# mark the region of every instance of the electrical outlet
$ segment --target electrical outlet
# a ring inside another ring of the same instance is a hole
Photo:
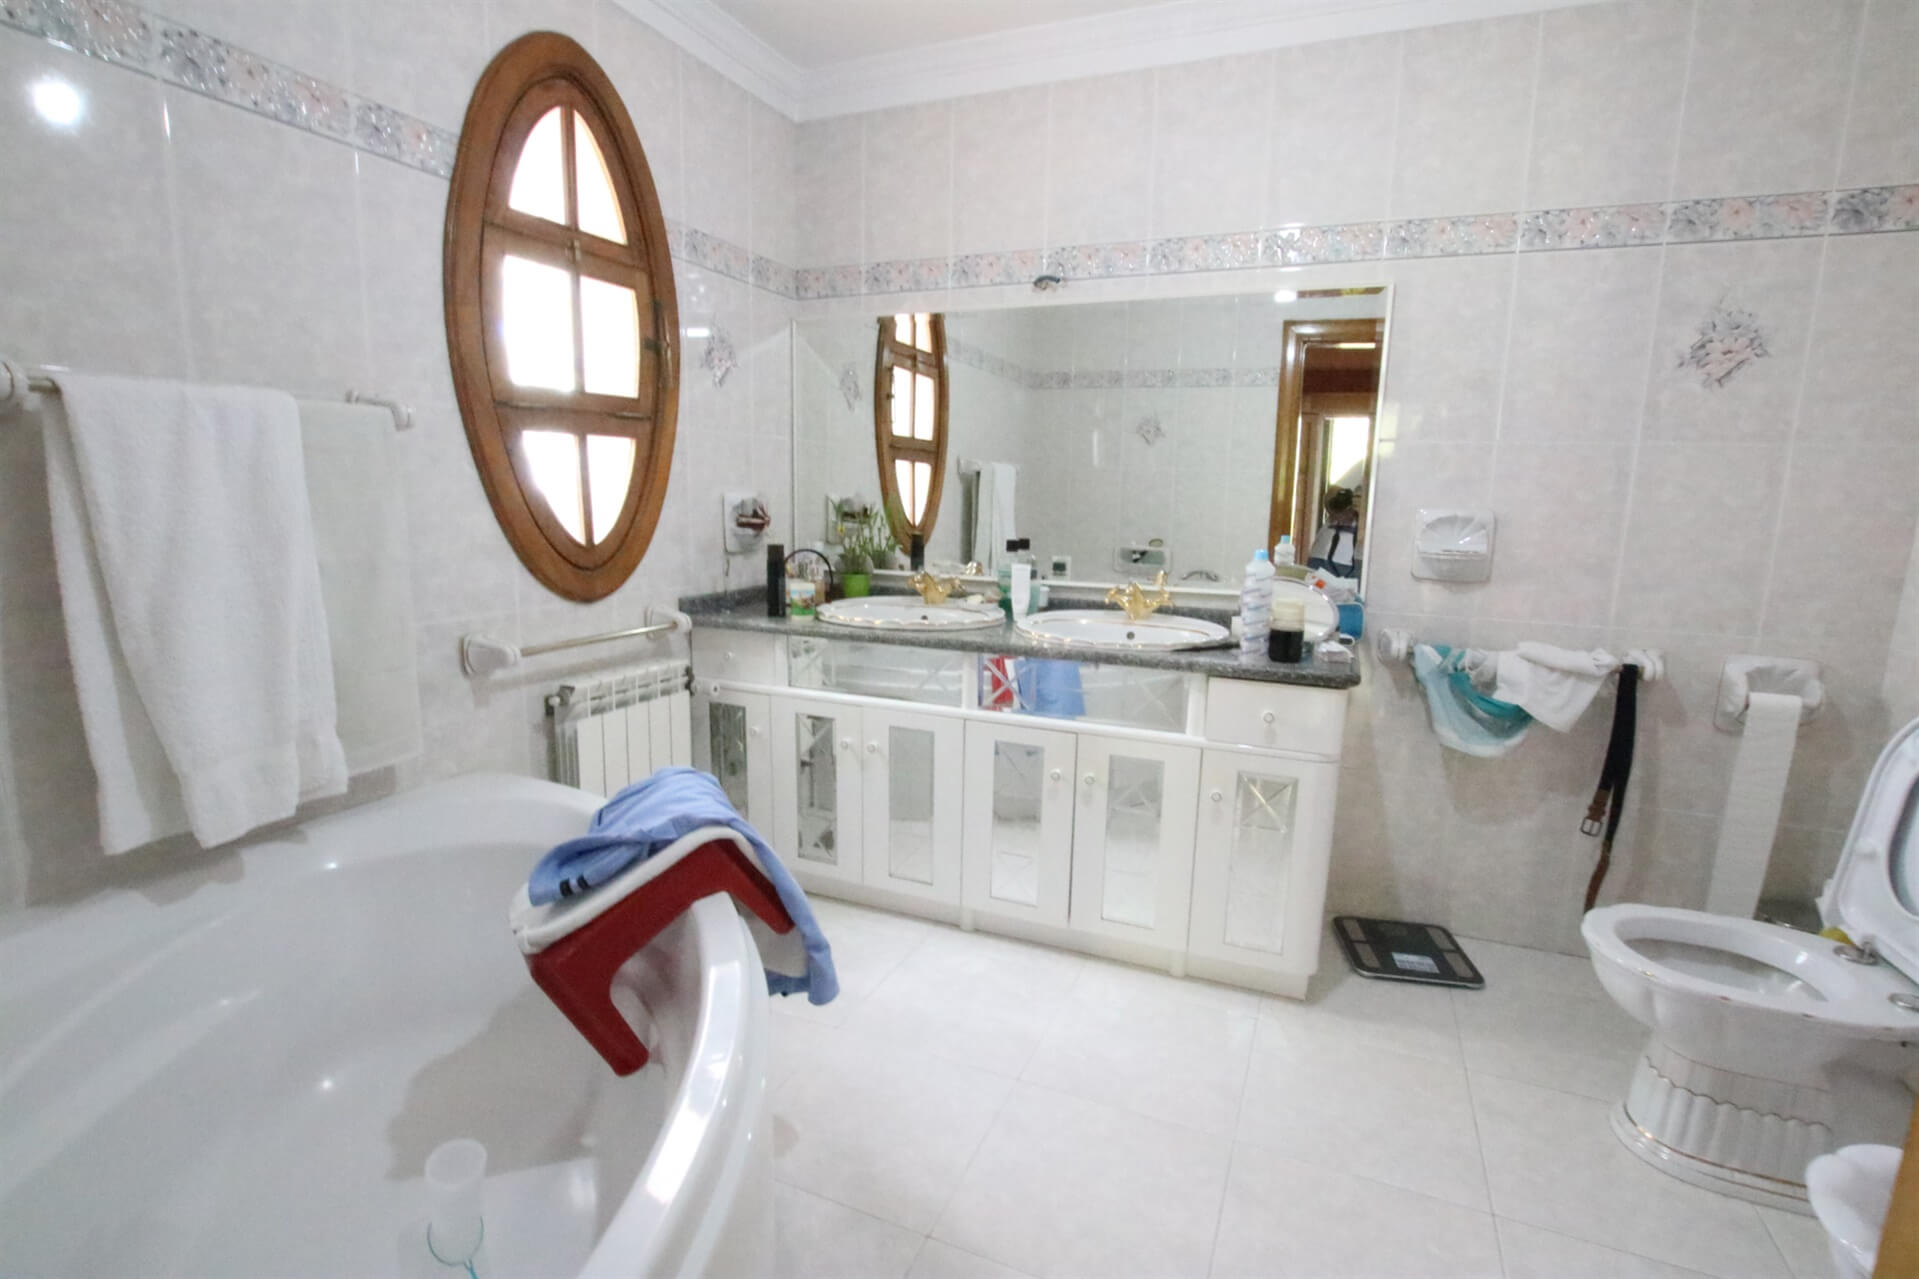
[[[765,503],[759,495],[748,492],[725,492],[722,498],[723,544],[727,554],[745,554],[757,549],[763,542],[771,522]]]

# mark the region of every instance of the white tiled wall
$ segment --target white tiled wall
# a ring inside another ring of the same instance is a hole
[[[1801,738],[1771,889],[1807,897],[1829,867],[1872,759],[1892,727],[1919,708],[1911,560],[1919,491],[1919,234],[1899,233],[1376,261],[1355,265],[1074,281],[1066,302],[1384,281],[1394,287],[1370,619],[1442,640],[1664,646],[1673,677],[1645,692],[1631,819],[1616,857],[1612,894],[1699,904],[1736,740],[1710,728],[1711,699],[1722,659],[1740,651],[1811,657],[1825,664],[1832,706]],[[1356,221],[1623,204],[1919,182],[1919,7],[1906,0],[1633,0],[1151,70],[955,101],[951,215],[925,210],[921,240],[887,239],[886,255],[917,259]],[[1604,750],[1605,707],[1567,738],[1542,731],[1504,762],[1441,754],[1408,672],[1369,665],[1349,729],[1332,881],[1336,907],[1444,920],[1470,934],[1574,950],[1579,900],[1596,848],[1577,831]],[[801,126],[802,189],[832,196],[831,236],[801,241],[799,268],[845,266],[884,184],[870,144],[898,127],[886,112]],[[1502,532],[1493,581],[1469,588],[1415,582],[1406,572],[1410,519],[1419,506],[1471,504],[1496,509]],[[1706,318],[1722,303],[1756,315],[1768,353],[1716,388],[1681,360]],[[1032,292],[1008,286],[870,300],[869,307],[1029,305]]]
[[[562,602],[525,573],[495,524],[471,461],[451,389],[443,328],[440,260],[445,180],[0,27],[0,149],[12,175],[0,185],[0,351],[22,361],[339,393],[349,386],[395,396],[414,407],[417,425],[400,439],[409,509],[427,750],[417,764],[367,782],[370,791],[473,768],[545,773],[541,696],[569,666],[545,658],[522,676],[471,682],[458,671],[457,639],[475,628],[529,642],[618,627],[686,591],[724,586],[718,515],[721,486],[752,485],[766,495],[783,538],[789,514],[789,299],[683,262],[677,274],[682,323],[717,326],[736,349],[738,366],[716,387],[701,341],[686,342],[679,435],[666,510],[648,558],[623,590],[591,607]],[[794,126],[606,1],[314,0],[268,5],[222,0],[169,0],[166,16],[449,129],[458,129],[472,85],[493,50],[524,29],[562,29],[582,40],[620,87],[647,151],[668,217],[784,263],[792,259]],[[93,845],[92,780],[79,731],[52,573],[41,452],[34,432],[0,424],[0,907],[61,896],[110,876],[135,876],[187,854],[168,847],[107,863]],[[50,130],[31,110],[28,87],[44,75],[66,79],[85,95],[86,118],[73,132]],[[619,660],[616,654],[587,654],[580,666]]]

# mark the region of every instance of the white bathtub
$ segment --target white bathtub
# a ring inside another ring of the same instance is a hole
[[[652,1018],[647,1069],[619,1080],[533,985],[505,927],[506,902],[541,851],[585,827],[596,802],[577,791],[523,778],[467,776],[313,822],[181,874],[71,908],[33,911],[0,924],[0,1273],[34,1276],[457,1276],[424,1253],[422,1166],[429,1151],[451,1137],[476,1137],[488,1147],[483,1272],[499,1276],[765,1275],[771,1262],[771,1164],[764,1126],[768,1002],[755,945],[725,899],[703,900],[620,973]]]

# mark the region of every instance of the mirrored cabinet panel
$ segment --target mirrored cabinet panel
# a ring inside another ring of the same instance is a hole
[[[1073,855],[1075,738],[1072,734],[976,720],[966,726],[964,797],[964,897],[967,907],[1054,925],[1067,924]]]
[[[774,807],[769,735],[770,699],[767,695],[728,691],[694,697],[692,711],[692,741],[695,766],[715,775],[736,810],[754,825],[771,830]]]
[[[957,903],[961,870],[961,827],[960,794],[964,726],[959,720],[868,706],[862,710],[866,862],[864,880],[871,887]]]
[[[855,881],[861,879],[861,778],[857,752],[859,710],[794,698],[772,698],[772,725],[777,837],[798,863],[815,874]]]
[[[1309,961],[1306,949],[1318,947],[1338,771],[1337,763],[1254,756],[1221,750],[1206,750],[1199,782],[1196,859],[1193,870],[1190,951],[1196,955],[1253,966]]]
[[[1071,923],[1076,928],[1171,947],[1182,946],[1187,929],[1189,890],[1194,848],[1194,790],[1198,781],[1201,754],[1197,748],[1082,734],[1078,744],[1079,802],[1075,822]]]

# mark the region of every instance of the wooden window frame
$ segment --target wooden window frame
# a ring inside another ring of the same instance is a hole
[[[894,337],[894,315],[879,317],[874,384],[875,447],[883,506],[892,532],[900,548],[908,547],[913,533],[928,542],[938,516],[946,468],[948,436],[949,383],[946,365],[946,341],[943,313],[928,313],[932,349],[930,353]],[[895,435],[892,430],[892,369],[903,368],[931,377],[935,386],[933,440],[929,441]],[[895,461],[928,462],[931,469],[924,512],[919,522],[909,521],[895,475]]]
[[[665,227],[656,188],[636,130],[612,82],[585,49],[568,37],[542,31],[518,38],[498,53],[477,83],[463,124],[448,199],[443,260],[445,316],[453,379],[469,444],[492,509],[514,550],[533,577],[563,597],[583,602],[603,598],[624,583],[642,559],[657,527],[669,480],[676,427],[679,373],[677,302]],[[508,379],[501,320],[501,260],[508,252],[567,270],[572,278],[575,392],[518,387]],[[590,434],[633,438],[634,458],[622,508],[605,537],[584,543],[567,532],[535,486],[517,437],[528,429],[564,431],[580,438],[583,531],[590,540],[594,531],[586,440]],[[635,291],[641,340],[639,393],[632,397],[585,393],[580,281],[585,274]],[[527,137],[541,118],[553,107],[563,107],[561,137],[567,222],[565,226],[509,208],[510,187]],[[578,229],[574,119],[584,120],[599,146],[616,196],[626,237],[624,245]]]

